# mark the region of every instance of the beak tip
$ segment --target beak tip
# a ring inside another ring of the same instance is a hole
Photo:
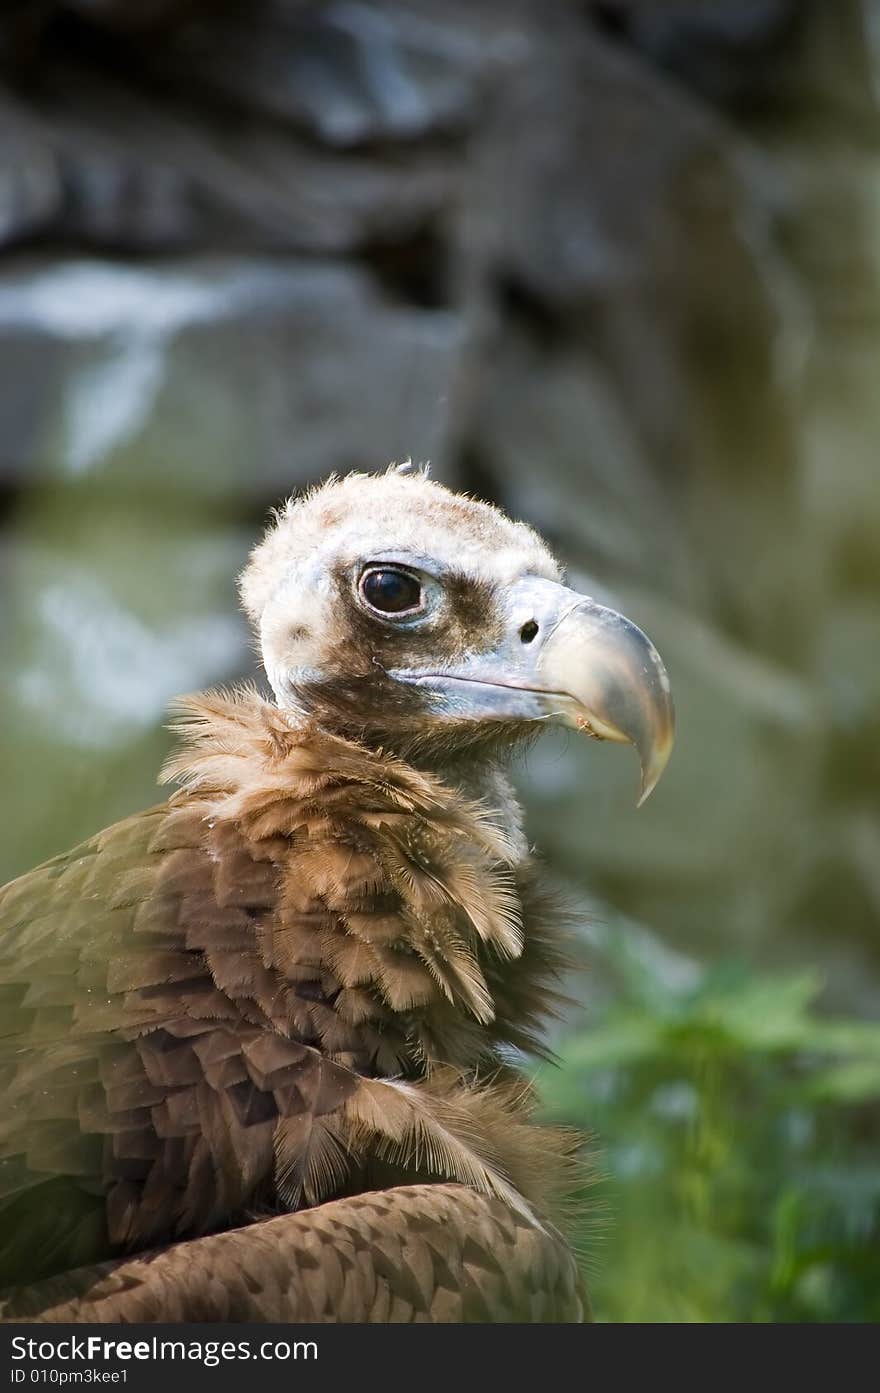
[[[640,809],[647,801],[656,786],[659,779],[653,778],[649,781],[643,778],[638,798],[636,804],[636,810]]]
[[[642,760],[641,771],[642,775],[639,795],[636,805],[637,809],[643,806],[657,785],[668,763],[673,748],[673,735],[671,729],[662,741],[648,750],[647,758]]]

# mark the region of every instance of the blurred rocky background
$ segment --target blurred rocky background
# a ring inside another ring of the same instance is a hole
[[[616,1184],[617,1238],[605,1243],[598,1309],[613,1318],[869,1319],[880,1287],[865,1255],[877,1243],[880,972],[880,480],[880,3],[876,0],[370,0],[8,0],[0,13],[0,389],[2,827],[0,881],[156,798],[167,700],[175,693],[254,671],[254,654],[235,605],[234,576],[273,502],[332,471],[430,459],[435,476],[495,500],[543,529],[581,586],[621,604],[654,638],[669,664],[679,712],[679,746],[659,791],[635,813],[636,765],[586,742],[551,740],[521,770],[533,831],[559,879],[592,908],[586,1017],[573,1010],[562,1036],[566,1067],[548,1087],[558,1111],[599,1124]]]

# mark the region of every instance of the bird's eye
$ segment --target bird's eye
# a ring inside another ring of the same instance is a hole
[[[416,612],[423,607],[424,599],[422,588],[418,579],[407,571],[389,567],[376,567],[365,572],[361,578],[360,587],[363,598],[372,609],[384,614],[402,615]]]

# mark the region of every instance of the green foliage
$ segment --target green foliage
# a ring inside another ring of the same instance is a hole
[[[582,1239],[598,1319],[616,1321],[874,1321],[880,1316],[880,1024],[826,1017],[815,1006],[821,983],[811,972],[771,979],[734,964],[711,969],[673,986],[641,950],[638,939],[623,928],[609,936],[605,950],[617,984],[612,1000],[558,1047],[562,1068],[544,1070],[540,1081],[550,1114],[590,1130],[600,1146],[602,1178],[590,1192]]]

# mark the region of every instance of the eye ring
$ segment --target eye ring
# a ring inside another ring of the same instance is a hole
[[[366,568],[360,576],[358,588],[361,599],[370,611],[384,618],[398,619],[410,617],[423,611],[426,603],[424,589],[418,576],[402,567],[389,564],[375,564]]]

